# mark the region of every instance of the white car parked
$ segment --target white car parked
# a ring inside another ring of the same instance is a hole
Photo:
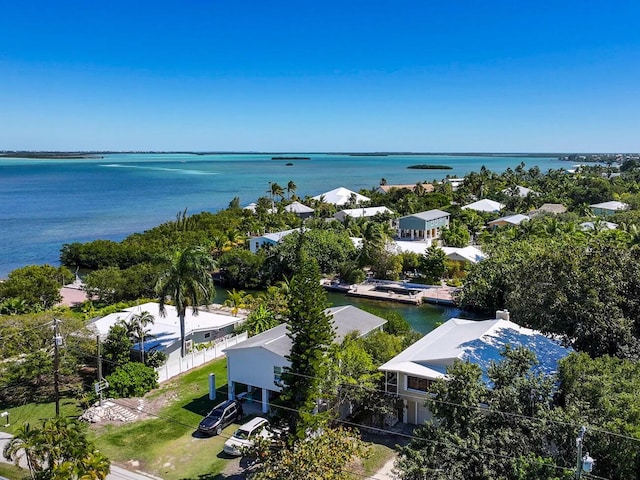
[[[262,417],[257,417],[243,425],[236,430],[232,437],[225,442],[223,452],[233,456],[238,456],[242,455],[242,449],[253,446],[256,438],[259,436],[267,439],[273,435],[268,429],[269,421]]]

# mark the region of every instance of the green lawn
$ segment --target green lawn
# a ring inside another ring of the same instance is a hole
[[[32,403],[20,406],[8,408],[10,424],[8,428],[4,426],[5,419],[0,419],[0,428],[4,431],[14,434],[14,429],[18,426],[26,422],[37,425],[41,424],[41,421],[55,416],[55,402],[48,403]],[[60,401],[60,411],[62,416],[77,416],[81,414],[81,411],[74,399],[65,398]]]
[[[10,480],[25,480],[30,479],[30,476],[28,470],[24,470],[14,466],[14,465],[4,463],[0,463],[0,476],[3,476]]]
[[[194,433],[201,419],[216,404],[226,399],[226,359],[223,358],[167,382],[147,397],[149,402],[169,396],[168,404],[158,412],[158,418],[128,424],[97,427],[94,431],[94,439],[99,449],[114,462],[125,465],[131,461],[139,462],[136,468],[169,480],[196,479],[209,475],[220,473],[228,462],[228,458],[221,454],[224,441],[232,434],[236,426],[230,425],[220,437],[202,438]],[[208,399],[208,373],[215,373],[218,396],[215,402]]]

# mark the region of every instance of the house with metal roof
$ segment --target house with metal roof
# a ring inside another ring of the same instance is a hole
[[[627,210],[629,207],[629,205],[623,202],[617,201],[611,201],[607,202],[589,205],[594,215],[599,216],[610,216],[621,211]]]
[[[426,335],[392,359],[378,368],[385,373],[385,391],[398,395],[403,401],[405,407],[399,420],[405,423],[420,425],[431,418],[428,408],[424,405],[432,382],[439,379],[446,379],[446,369],[456,361],[467,361],[479,365],[483,373],[484,382],[489,382],[487,372],[492,362],[498,362],[502,359],[500,352],[508,345],[514,347],[523,346],[533,351],[537,356],[539,363],[535,368],[536,373],[552,374],[557,371],[558,362],[572,351],[558,342],[536,331],[522,327],[510,321],[508,311],[497,311],[496,319],[480,321],[452,318]]]
[[[337,188],[311,198],[315,200],[322,200],[326,203],[338,206],[346,205],[352,201],[357,204],[370,201],[368,197],[362,195],[343,187],[339,187]]]
[[[275,245],[280,242],[283,238],[292,233],[302,229],[298,228],[296,229],[291,229],[283,231],[270,233],[261,236],[251,237],[249,240],[249,248],[252,253],[256,253],[259,249]]]
[[[518,185],[514,185],[513,187],[509,187],[502,190],[501,191],[504,195],[513,197],[517,196],[518,197],[524,198],[530,195],[534,196],[538,196],[541,194],[526,187]]]
[[[393,212],[385,206],[380,206],[376,207],[364,207],[360,208],[344,209],[338,212],[334,216],[334,218],[342,222],[348,217],[353,218],[365,218],[372,217],[376,215],[385,215],[383,214],[393,215]]]
[[[311,208],[299,202],[295,201],[290,204],[284,207],[284,211],[296,214],[297,216],[303,219],[311,217],[314,213],[314,209]]]
[[[276,327],[250,338],[245,341],[226,349],[227,361],[228,391],[229,399],[236,398],[237,385],[245,385],[248,390],[253,392],[253,399],[261,399],[263,413],[268,413],[270,400],[280,392],[282,388],[280,377],[284,369],[290,366],[290,362],[286,358],[290,353],[292,345],[292,340],[288,335],[288,324],[281,324]],[[350,332],[357,332],[360,337],[365,336],[374,331],[382,328],[386,320],[350,305],[329,308],[325,310],[326,314],[332,317],[333,324],[336,335],[335,342],[341,342]]]
[[[495,220],[488,222],[488,226],[494,228],[501,226],[518,226],[523,222],[531,219],[526,215],[520,214],[514,214],[516,215],[511,215],[499,218]]]
[[[449,227],[450,213],[435,209],[431,210],[404,216],[398,219],[398,236],[400,240],[419,240],[431,243],[434,239],[438,239],[443,228]]]
[[[505,205],[493,200],[487,199],[483,199],[461,207],[463,209],[470,209],[481,212],[492,213],[496,213],[505,208]]]
[[[389,185],[387,184],[378,186],[376,189],[377,193],[387,194],[392,190],[405,190],[414,191],[418,184],[422,186],[424,192],[429,193],[434,191],[434,185],[430,183],[420,183],[416,184],[403,184]]]
[[[565,213],[567,211],[567,207],[561,204],[546,203],[542,205],[537,209],[533,210],[527,213],[532,218],[539,215],[547,214],[551,214],[556,215]]]
[[[466,263],[475,264],[484,259],[485,255],[478,247],[469,245],[465,247],[452,247],[442,246],[438,248],[443,250],[448,260]],[[390,246],[391,251],[398,253],[411,252],[420,255],[424,255],[430,246],[429,244],[422,242],[418,242],[395,240]]]

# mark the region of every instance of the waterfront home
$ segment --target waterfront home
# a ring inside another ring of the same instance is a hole
[[[623,202],[617,201],[611,201],[607,202],[589,205],[594,215],[599,216],[610,216],[621,211],[627,210],[629,207],[629,205]]]
[[[488,226],[495,229],[499,226],[519,226],[522,222],[530,220],[529,216],[521,214],[514,214],[516,215],[511,215],[499,218],[495,220],[488,222]]]
[[[441,233],[442,229],[448,227],[450,218],[450,213],[435,209],[431,210],[404,216],[398,219],[398,236],[400,240],[420,240],[429,243],[439,238]]]
[[[457,190],[464,182],[464,178],[445,178],[443,181],[450,184],[453,191]]]
[[[312,197],[312,199],[320,201],[321,199],[326,203],[340,206],[352,203],[358,204],[370,201],[368,197],[359,194],[343,187],[339,187],[337,188],[316,196]]]
[[[129,322],[133,316],[146,312],[150,313],[154,318],[154,323],[147,326],[148,332],[143,344],[135,344],[133,350],[148,352],[154,350],[163,351],[168,357],[168,363],[172,359],[180,357],[180,344],[181,344],[179,315],[175,306],[165,305],[166,316],[160,316],[159,304],[155,302],[149,302],[144,304],[127,308],[115,313],[93,320],[89,324],[102,339],[106,338],[112,326],[122,321]],[[202,306],[196,316],[192,309],[188,308],[185,315],[185,336],[188,350],[200,344],[213,342],[233,333],[238,326],[246,320],[246,315],[239,313],[234,317],[228,309],[214,305],[208,308]]]
[[[270,401],[281,391],[283,386],[281,376],[284,369],[290,366],[290,362],[286,358],[290,353],[292,345],[292,340],[288,335],[287,324],[283,324],[252,337],[240,343],[225,350],[227,357],[227,369],[228,395],[229,399],[237,398],[237,393],[240,385],[245,386],[250,393],[253,400],[261,403],[263,413],[268,413]],[[333,324],[336,335],[335,342],[340,343],[350,332],[356,332],[360,338],[376,330],[381,330],[386,320],[350,305],[329,308],[325,310],[326,314],[332,317]]]
[[[365,218],[372,217],[376,215],[393,215],[393,212],[385,206],[380,206],[378,207],[366,207],[358,208],[344,209],[338,212],[334,216],[334,218],[342,222],[344,222],[347,217],[354,218]]]
[[[475,264],[484,259],[485,257],[484,253],[476,246],[457,247],[451,247],[441,246],[440,249],[443,250],[446,256],[447,260],[472,264]],[[423,242],[417,242],[396,240],[391,244],[389,245],[390,251],[398,253],[411,252],[420,255],[424,255],[427,251],[430,245]]]
[[[249,248],[252,253],[255,253],[262,248],[269,247],[275,245],[280,242],[283,238],[292,233],[296,231],[300,231],[302,229],[298,228],[296,229],[291,229],[283,231],[270,233],[260,236],[251,237],[249,240]]]
[[[376,193],[388,194],[392,189],[401,190],[406,190],[415,191],[418,184],[420,184],[424,192],[429,193],[434,191],[434,186],[430,183],[421,183],[416,184],[408,184],[386,185],[381,185],[376,188]]]
[[[469,209],[481,212],[490,213],[497,213],[506,207],[504,205],[494,200],[487,199],[483,199],[461,207],[463,209]]]
[[[507,345],[513,347],[524,346],[536,353],[539,363],[535,369],[536,373],[551,374],[557,371],[558,362],[570,353],[570,349],[564,347],[554,340],[536,331],[522,327],[510,321],[508,311],[498,311],[494,320],[477,321],[452,318],[426,335],[392,359],[378,368],[385,373],[385,391],[399,396],[405,407],[398,412],[398,420],[406,423],[420,425],[431,419],[431,413],[425,405],[431,383],[439,379],[446,379],[446,368],[457,360],[470,362],[479,365],[483,373],[483,380],[488,383],[487,371],[492,362],[501,361],[500,351]]]
[[[299,218],[304,219],[311,217],[314,213],[314,209],[311,208],[299,202],[295,201],[283,208],[287,212],[293,213],[299,217]]]

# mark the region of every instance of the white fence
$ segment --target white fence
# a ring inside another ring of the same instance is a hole
[[[235,336],[222,338],[210,347],[202,350],[194,349],[183,358],[180,355],[179,350],[169,357],[166,363],[155,370],[158,372],[158,380],[160,383],[170,379],[176,376],[224,355],[223,350],[247,339],[249,335],[245,332]]]

